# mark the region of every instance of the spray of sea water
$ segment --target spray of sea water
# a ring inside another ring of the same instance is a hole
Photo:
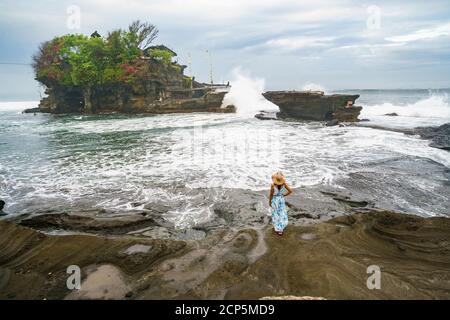
[[[265,87],[265,80],[262,78],[255,77],[250,74],[250,72],[244,70],[239,66],[232,71],[232,86],[230,91],[225,97],[223,105],[227,105],[232,104],[236,106],[238,115],[248,116],[252,117],[261,110],[270,111],[277,111],[279,107],[265,99],[262,95]]]
[[[382,102],[376,101],[365,105],[361,113],[361,117],[370,119],[373,123],[390,127],[411,128],[421,126],[427,126],[440,125],[444,123],[450,122],[450,104],[448,96],[448,92],[437,92],[429,91],[426,97],[421,95],[417,100],[408,101]],[[393,113],[398,116],[386,116]]]

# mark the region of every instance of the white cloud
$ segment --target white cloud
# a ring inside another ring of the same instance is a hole
[[[359,44],[356,44],[341,46],[329,49],[329,53],[343,53],[350,56],[360,59],[367,59],[374,60],[372,59],[382,60],[387,58],[387,56],[392,54],[393,50],[404,45],[403,43],[380,43],[368,44],[363,43]]]
[[[291,37],[275,39],[269,40],[262,45],[263,47],[270,48],[279,49],[296,50],[306,48],[320,47],[324,47],[329,46],[334,39],[333,37],[305,37],[299,36],[301,37]]]
[[[445,24],[436,26],[432,28],[418,30],[411,33],[406,34],[397,36],[387,37],[386,40],[393,42],[400,42],[404,43],[409,42],[421,40],[427,40],[437,38],[443,36],[450,36],[450,22]]]
[[[212,52],[215,71],[219,75],[228,73],[235,65],[242,65],[257,75],[267,77],[268,84],[278,81],[280,87],[289,82],[289,73],[297,81],[323,83],[331,88],[333,79],[328,74],[331,70],[337,79],[339,73],[356,75],[351,79],[369,79],[369,72],[381,72],[401,64],[415,68],[420,63],[438,63],[445,64],[448,60],[450,28],[449,16],[450,4],[447,0],[430,0],[424,3],[419,1],[381,0],[365,2],[354,0],[229,0],[225,1],[207,0],[90,0],[30,1],[0,0],[0,26],[3,32],[0,59],[27,61],[36,49],[39,42],[70,32],[80,32],[88,35],[96,30],[104,36],[107,31],[117,28],[125,28],[132,20],[139,19],[153,23],[160,29],[158,43],[164,43],[178,52],[181,63],[187,63],[187,53],[191,53],[193,58],[193,71],[199,79],[206,80],[209,76],[209,65],[204,52],[207,48]],[[82,14],[81,29],[73,31],[66,28],[67,7],[73,4],[80,6]],[[375,31],[367,29],[368,6],[373,4],[379,6],[382,12],[380,28]],[[373,67],[373,71],[366,69],[362,71],[361,64]],[[434,71],[442,74],[449,69],[441,68]],[[322,69],[322,78],[318,69]]]
[[[365,11],[364,7],[358,5],[350,4],[343,5],[335,4],[329,3],[331,4],[326,4],[326,8],[322,8],[316,6],[312,8],[296,8],[299,9],[285,14],[280,17],[283,21],[299,23],[311,23],[316,22],[329,23],[338,21],[365,20]]]

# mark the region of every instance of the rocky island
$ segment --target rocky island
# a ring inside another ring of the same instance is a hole
[[[354,106],[355,101],[360,95],[335,94],[331,95],[325,95],[323,91],[269,91],[262,94],[265,98],[275,104],[280,108],[280,112],[276,113],[277,118],[291,118],[307,120],[324,121],[332,121],[357,122],[362,107],[358,106]]]
[[[33,58],[33,65],[37,80],[44,86],[47,97],[43,98],[39,105],[39,111],[49,113],[155,113],[204,112],[235,112],[235,106],[222,107],[222,102],[229,85],[206,84],[195,81],[194,77],[184,75],[185,66],[175,61],[176,53],[163,45],[150,45],[157,37],[158,29],[152,24],[135,21],[125,30],[114,30],[105,37],[101,37],[96,31],[90,36],[71,34],[55,38],[41,45],[38,52]]]

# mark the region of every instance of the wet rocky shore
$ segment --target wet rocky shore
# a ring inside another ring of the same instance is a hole
[[[361,194],[321,187],[298,188],[287,200],[290,222],[283,237],[274,235],[265,203],[269,201],[265,192],[226,189],[218,190],[222,198],[214,203],[210,219],[186,229],[179,229],[165,218],[169,208],[154,204],[127,215],[99,210],[83,211],[51,212],[7,218],[0,222],[0,298],[7,299],[254,299],[270,296],[310,296],[331,299],[450,299],[450,219],[442,217],[427,218],[387,210],[379,207],[373,200]],[[66,286],[68,265],[78,265],[83,273],[81,290],[70,291]],[[368,276],[367,267],[371,265],[378,265],[381,271],[381,290],[368,290],[366,283]]]
[[[429,146],[432,147],[441,149],[446,150],[450,150],[450,123],[446,123],[438,127],[420,127],[415,129],[415,134],[420,134],[421,138],[430,140]]]
[[[438,126],[418,127],[412,129],[396,128],[385,127],[377,125],[373,125],[369,123],[364,123],[363,126],[375,129],[386,130],[390,131],[403,133],[407,135],[416,135],[425,140],[430,140],[429,146],[435,148],[445,150],[450,150],[450,123],[446,123],[442,125]]]

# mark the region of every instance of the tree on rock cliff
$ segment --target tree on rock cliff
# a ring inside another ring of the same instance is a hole
[[[57,37],[40,45],[38,52],[33,57],[33,66],[37,80],[49,88],[57,86],[78,87],[83,91],[85,112],[91,112],[91,100],[92,88],[99,85],[115,83],[131,83],[136,80],[139,72],[145,70],[146,65],[140,58],[145,50],[156,38],[158,34],[158,29],[150,23],[143,23],[138,20],[130,24],[127,30],[120,29],[110,32],[106,38],[98,36],[93,37],[77,34],[71,34]]]
[[[157,37],[159,30],[153,25],[149,23],[141,23],[139,19],[130,24],[127,35],[128,34],[129,38],[135,46],[143,50],[145,50]]]

